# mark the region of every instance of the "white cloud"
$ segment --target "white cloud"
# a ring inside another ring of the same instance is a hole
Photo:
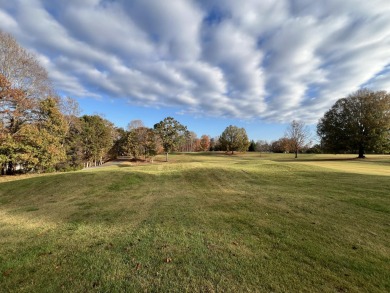
[[[178,0],[168,2],[151,0],[138,0],[130,1],[123,0],[118,1],[124,5],[127,15],[142,29],[147,33],[154,44],[159,57],[166,59],[192,60],[197,58],[201,50],[201,44],[199,43],[200,31],[203,17],[202,12],[192,1]]]
[[[220,24],[210,29],[206,36],[208,40],[204,47],[204,58],[211,64],[218,67],[222,70],[227,83],[227,92],[223,93],[230,97],[231,103],[235,105],[235,113],[238,109],[241,113],[246,113],[250,115],[254,108],[258,115],[265,110],[265,105],[263,102],[265,94],[264,85],[263,71],[261,67],[263,56],[262,51],[257,48],[255,39],[249,35],[235,27],[230,21],[225,21]]]
[[[390,73],[387,69],[390,63],[390,2],[383,0],[364,1],[360,0],[329,0],[320,2],[308,0],[247,0],[243,1],[229,0],[198,1],[184,0],[165,1],[149,0],[96,0],[80,1],[20,0],[10,1],[0,0],[0,28],[14,35],[21,44],[38,54],[58,90],[73,95],[118,98],[128,99],[130,103],[148,106],[173,106],[181,108],[182,113],[198,114],[249,119],[256,118],[284,122],[299,118],[314,123],[337,100],[362,86],[390,90]]]
[[[9,32],[15,32],[17,29],[17,23],[13,17],[6,12],[1,10],[0,11],[1,27],[0,27]]]
[[[79,7],[79,5],[65,5],[62,9],[63,13],[61,19],[63,24],[74,38],[78,38],[92,46],[108,51],[114,52],[122,58],[133,61],[134,59],[147,58],[154,53],[154,48],[147,33],[136,26],[133,20],[129,18],[121,6],[113,2],[103,6],[95,1],[90,1],[93,3]]]
[[[57,88],[66,89],[67,93],[73,96],[86,96],[100,98],[98,94],[88,91],[84,86],[80,84],[77,78],[71,75],[65,73],[61,70],[58,70],[58,66],[52,63],[50,59],[42,55],[36,54],[41,64],[48,70],[50,79],[55,83]]]
[[[390,92],[390,65],[388,65],[381,73],[377,75],[364,85],[367,87],[374,90],[384,90]]]

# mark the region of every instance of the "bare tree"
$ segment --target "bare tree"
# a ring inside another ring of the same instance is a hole
[[[144,128],[145,126],[143,122],[141,122],[143,121],[138,119],[136,120],[131,120],[129,124],[127,126],[128,131],[129,131],[140,128]]]
[[[81,111],[78,102],[74,99],[70,97],[64,97],[59,100],[59,103],[60,109],[69,127],[72,125],[78,124]]]
[[[78,103],[76,100],[68,96],[63,98],[59,101],[60,108],[62,113],[67,116],[80,116],[81,111]]]
[[[43,99],[54,94],[50,81],[49,81],[47,72],[39,63],[36,56],[21,47],[12,36],[1,31],[0,32],[0,73],[10,82],[12,87],[21,90],[27,98]]]
[[[192,152],[196,151],[196,143],[198,139],[196,133],[192,131],[189,131],[185,137],[180,141],[178,147],[177,146],[178,151],[185,152]]]
[[[255,147],[255,151],[260,152],[260,155],[261,157],[261,153],[265,152],[270,151],[271,147],[270,143],[269,143],[265,140],[258,140],[256,143]]]
[[[298,152],[307,144],[307,140],[309,140],[310,136],[310,132],[308,127],[306,126],[304,122],[300,121],[293,120],[287,129],[285,135],[289,140],[290,147],[293,152],[294,150],[295,156],[296,159],[298,156]]]
[[[36,107],[34,109],[34,104],[31,99],[26,98],[25,94],[22,90],[12,87],[11,83],[0,73],[0,120],[2,127],[1,131],[5,131],[11,134],[16,133],[24,123],[28,121],[32,121],[33,111]]]

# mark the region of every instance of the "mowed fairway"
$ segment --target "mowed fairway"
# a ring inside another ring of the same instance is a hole
[[[164,163],[160,157],[154,164],[134,166],[125,162],[116,165],[70,173],[40,176],[11,181],[7,178],[0,178],[0,291],[11,292],[299,292],[390,292],[390,156],[370,156],[365,160],[344,160],[355,156],[306,155],[294,160],[292,155],[268,155],[250,154],[230,156],[222,154],[178,154],[170,156],[170,163]]]

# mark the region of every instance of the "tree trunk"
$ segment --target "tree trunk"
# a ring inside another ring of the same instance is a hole
[[[168,162],[168,152],[164,153],[166,154],[166,162]]]
[[[358,158],[365,158],[364,151],[364,147],[365,146],[361,145],[359,147],[359,154]]]
[[[298,156],[298,150],[296,150],[295,153],[295,158],[299,157]]]
[[[9,161],[7,165],[6,174],[9,175],[14,175],[14,170],[15,172],[14,168],[14,165],[12,161]]]

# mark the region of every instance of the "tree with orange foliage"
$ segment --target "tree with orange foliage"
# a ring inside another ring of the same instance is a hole
[[[210,148],[210,137],[207,135],[202,135],[200,139],[200,149],[203,151],[208,151]]]

